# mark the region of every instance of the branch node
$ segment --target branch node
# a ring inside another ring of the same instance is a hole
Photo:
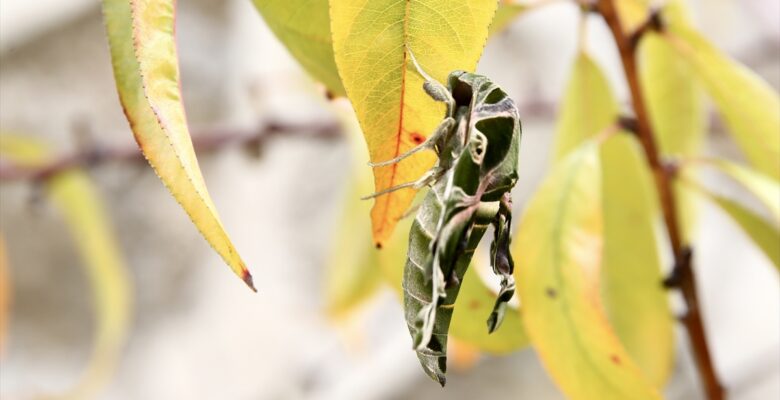
[[[617,119],[617,123],[619,127],[623,130],[627,131],[635,135],[638,133],[638,122],[636,117],[624,115],[620,115]]]
[[[628,38],[628,43],[631,51],[635,51],[642,37],[648,32],[652,31],[659,32],[663,32],[665,28],[665,24],[661,16],[660,9],[653,9],[646,20],[642,24],[637,27],[635,31],[630,34]]]

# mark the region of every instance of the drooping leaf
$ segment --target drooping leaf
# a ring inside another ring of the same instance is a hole
[[[723,159],[698,159],[687,162],[683,162],[683,171],[692,169],[696,169],[709,166],[728,176],[748,191],[751,195],[755,196],[769,212],[775,222],[780,225],[780,191],[780,183],[763,174],[730,161]]]
[[[520,225],[519,234],[513,246],[513,254],[517,255],[516,274],[526,330],[548,371],[566,395],[571,399],[660,398],[659,393],[644,377],[642,371],[631,358],[610,326],[601,304],[599,286],[603,250],[604,218],[602,211],[601,182],[598,147],[593,143],[586,143],[584,147],[573,152],[553,169],[529,202]]]
[[[204,237],[235,273],[253,288],[251,276],[223,228],[200,171],[187,126],[181,95],[178,63],[175,45],[174,26],[175,9],[173,0],[156,1],[146,0],[129,1],[125,0],[103,0],[103,13],[109,41],[115,78],[120,100],[136,140],[144,155],[164,184],[187,213]]]
[[[254,4],[270,28],[293,56],[313,78],[323,83],[333,95],[341,96],[345,94],[335,63],[331,38],[328,0],[252,0]]]
[[[691,180],[683,180],[686,187],[699,193],[714,203],[734,220],[740,227],[773,264],[780,272],[780,231],[777,224],[770,223],[752,211],[735,201],[708,190],[702,185]]]
[[[500,328],[489,335],[485,322],[492,310],[497,294],[487,286],[477,272],[479,265],[472,265],[466,272],[455,306],[456,310],[453,314],[448,333],[451,337],[473,346],[480,351],[493,354],[507,354],[527,347],[529,343],[524,329],[519,311],[511,307],[507,310]],[[400,222],[396,231],[383,248],[379,252],[381,270],[384,278],[401,299],[403,295],[402,286],[403,271],[407,253],[408,237],[413,218],[409,217]]]
[[[656,230],[659,214],[655,188],[639,146],[632,137],[624,134],[610,138],[602,145],[601,154],[604,233],[604,253],[601,289],[602,297],[611,325],[632,358],[656,388],[662,388],[669,377],[674,364],[674,322],[665,287],[661,286],[662,276]]]
[[[442,83],[452,70],[474,70],[483,48],[497,4],[496,0],[433,0],[413,1],[373,0],[343,0],[331,2],[331,26],[336,63],[344,86],[362,128],[372,161],[377,162],[391,159],[421,143],[440,123],[444,115],[444,105],[431,99],[422,89],[423,79],[411,62],[410,50],[425,71]],[[376,198],[371,214],[374,240],[381,245],[389,238],[398,220],[406,211],[415,195],[415,190],[408,188]],[[375,189],[379,191],[403,183],[414,181],[433,165],[435,158],[431,152],[422,152],[399,163],[374,169]]]
[[[586,53],[580,51],[573,65],[571,75],[562,104],[556,127],[554,150],[554,160],[561,160],[572,150],[577,148],[586,140],[598,134],[610,125],[615,122],[618,114],[618,107],[617,102],[612,94],[609,84],[599,67]]]
[[[0,355],[1,357],[6,346],[8,323],[10,319],[11,290],[11,286],[8,262],[8,257],[4,237],[0,232]]]
[[[325,282],[325,299],[327,312],[333,318],[338,319],[349,315],[376,292],[382,282],[382,277],[379,261],[380,252],[376,250],[371,236],[370,221],[367,217],[370,207],[370,203],[360,200],[361,196],[372,189],[372,180],[369,171],[363,171],[362,176],[350,182],[351,187],[347,191],[345,204],[335,237],[335,241],[327,267]]]
[[[507,29],[512,22],[521,14],[529,8],[527,5],[514,3],[507,1],[500,1],[494,17],[489,29],[489,36],[491,37]]]
[[[768,84],[752,71],[729,58],[696,31],[682,24],[672,24],[664,36],[679,55],[680,59],[688,62],[705,89],[712,98],[718,110],[723,117],[733,138],[749,162],[760,171],[776,180],[780,179],[780,141],[777,136],[780,131],[780,97]]]
[[[66,398],[93,398],[111,379],[124,345],[131,320],[131,281],[112,230],[109,218],[99,194],[86,174],[78,170],[68,170],[49,177],[46,182],[47,195],[60,210],[69,228],[83,261],[86,274],[93,292],[93,303],[96,314],[92,355],[80,380],[67,394]],[[21,137],[3,136],[0,146],[0,154],[11,159],[16,163],[31,166],[39,165],[48,159],[48,151],[39,143]]]

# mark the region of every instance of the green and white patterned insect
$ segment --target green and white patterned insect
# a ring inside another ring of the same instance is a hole
[[[434,149],[438,156],[437,164],[418,180],[393,187],[373,194],[369,198],[379,196],[402,188],[432,186],[418,211],[410,232],[408,253],[403,280],[405,316],[418,357],[427,374],[441,384],[445,384],[447,336],[455,302],[462,281],[476,247],[490,224],[494,225],[495,235],[491,247],[492,270],[501,277],[501,287],[493,310],[488,319],[488,329],[491,333],[500,325],[508,302],[514,294],[513,263],[509,250],[511,223],[511,190],[516,182],[521,125],[515,104],[504,91],[484,76],[462,71],[451,72],[446,87],[426,74],[410,52],[412,61],[425,80],[423,88],[433,99],[447,103],[446,116],[431,136],[419,146],[391,160],[370,165],[375,167],[393,164],[421,150]]]

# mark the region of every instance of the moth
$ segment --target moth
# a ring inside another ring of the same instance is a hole
[[[503,90],[484,76],[462,71],[454,71],[447,77],[447,87],[424,72],[410,51],[410,57],[418,71],[425,80],[423,88],[432,99],[446,103],[446,116],[432,134],[420,145],[393,159],[369,165],[376,167],[394,164],[422,150],[434,150],[438,157],[436,164],[416,181],[406,183],[372,194],[366,198],[380,196],[405,187],[431,187],[418,210],[409,235],[409,245],[403,280],[405,318],[413,340],[414,348],[425,372],[443,386],[445,382],[448,330],[460,286],[473,254],[488,226],[493,224],[494,234],[490,254],[492,269],[501,279],[501,287],[493,309],[486,323],[491,334],[501,324],[508,302],[514,294],[513,261],[509,250],[511,225],[511,191],[518,179],[517,165],[521,134],[521,124],[515,103]]]

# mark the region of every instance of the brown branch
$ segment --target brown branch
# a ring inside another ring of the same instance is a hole
[[[334,123],[306,124],[293,125],[270,122],[252,130],[237,130],[215,129],[207,130],[193,136],[193,146],[198,154],[213,152],[231,146],[244,146],[249,149],[258,149],[268,140],[278,136],[297,137],[305,137],[332,140],[341,136],[341,127]],[[98,146],[94,146],[86,150],[56,158],[44,164],[32,166],[19,165],[0,158],[0,181],[4,182],[25,180],[40,181],[67,170],[75,168],[93,167],[108,162],[144,162],[144,157],[137,146],[128,146],[107,148]]]
[[[709,399],[719,400],[724,398],[724,390],[716,375],[708,347],[700,312],[692,261],[692,250],[682,242],[676,207],[676,203],[672,185],[674,170],[663,164],[656,144],[648,113],[641,90],[635,52],[640,35],[652,28],[660,28],[660,22],[656,13],[652,15],[647,23],[634,34],[629,35],[625,34],[612,0],[598,0],[596,10],[602,15],[614,38],[618,48],[625,76],[630,90],[631,98],[636,118],[636,132],[654,176],[662,207],[666,228],[673,252],[675,263],[672,279],[668,283],[674,283],[681,291],[687,307],[687,312],[682,319],[692,346],[700,376]]]

